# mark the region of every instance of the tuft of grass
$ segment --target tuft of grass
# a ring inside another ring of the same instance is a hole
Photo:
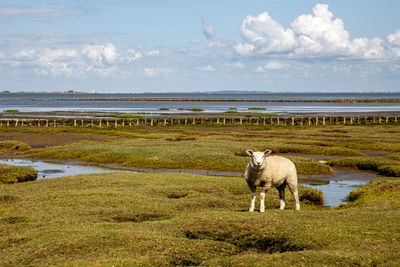
[[[169,108],[159,108],[160,111],[165,111],[169,110]]]
[[[266,108],[260,107],[249,107],[248,110],[266,110]]]
[[[34,168],[22,166],[15,166],[4,164],[0,164],[0,183],[7,184],[23,182],[36,180],[37,178],[37,173],[38,173]]]
[[[17,113],[21,112],[17,109],[8,109],[10,110],[5,110],[2,112],[7,113]]]
[[[323,193],[320,191],[312,188],[304,187],[299,187],[299,200],[303,202],[304,203],[318,205],[323,205],[324,201]]]
[[[11,140],[9,141],[0,141],[0,149],[6,149],[13,150],[26,151],[31,149],[31,147],[25,143],[24,142]]]
[[[192,136],[189,136],[181,135],[179,136],[167,138],[164,140],[171,141],[189,141],[196,140],[196,138]]]
[[[126,113],[122,114],[117,114],[116,117],[119,118],[137,118],[142,119],[146,118],[145,116],[136,114],[129,113]]]
[[[188,108],[190,109],[186,109],[184,110],[195,112],[201,112],[205,110],[201,108]]]
[[[346,167],[349,168],[374,171],[381,175],[392,177],[400,177],[400,161],[395,160],[388,158],[380,157],[382,158],[350,158],[340,159],[328,160],[327,162],[330,166],[344,168]]]
[[[227,114],[232,114],[233,113],[234,114],[239,112],[235,110],[231,110],[223,112]]]

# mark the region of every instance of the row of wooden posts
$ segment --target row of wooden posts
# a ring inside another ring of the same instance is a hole
[[[349,117],[340,117],[324,116],[322,117],[265,117],[237,118],[233,117],[185,118],[144,118],[122,119],[16,119],[0,120],[0,127],[61,127],[65,126],[84,127],[112,127],[145,126],[187,124],[198,125],[203,124],[234,125],[271,125],[294,126],[328,125],[347,124],[398,124],[398,117],[389,116]]]

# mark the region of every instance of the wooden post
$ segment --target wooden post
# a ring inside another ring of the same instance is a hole
[[[154,120],[152,118],[150,124],[152,127],[154,124]]]
[[[396,124],[397,122],[397,117],[396,115],[394,122],[395,121]]]
[[[38,121],[38,127],[40,127],[40,118]]]
[[[319,119],[317,116],[316,119],[315,125],[318,125],[318,121]]]
[[[311,117],[308,117],[308,125],[311,126]]]
[[[325,126],[326,125],[325,118],[324,116],[322,119],[322,124]]]
[[[343,125],[344,124],[346,124],[346,117],[344,117]]]
[[[187,118],[185,118],[184,123],[186,126],[188,122]]]
[[[243,121],[243,118],[240,118],[240,123],[239,121],[240,125],[242,125]]]
[[[385,121],[387,125],[389,122],[389,118],[390,117],[386,116],[386,120]]]
[[[227,124],[226,123],[226,118],[224,116],[223,121],[223,125]]]
[[[169,124],[173,125],[173,118],[171,118],[171,123]]]
[[[277,125],[280,125],[280,119],[281,118],[277,117]]]
[[[295,124],[295,120],[293,116],[291,119],[291,125],[294,126]]]
[[[354,123],[353,122],[353,117],[350,117],[350,124]]]
[[[196,124],[196,120],[193,116],[193,119],[192,124],[195,125]]]

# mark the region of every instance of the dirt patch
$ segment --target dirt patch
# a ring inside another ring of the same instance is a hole
[[[49,134],[34,134],[28,133],[30,134],[20,133],[0,133],[0,141],[9,140],[16,140],[21,141],[29,145],[33,148],[41,148],[47,146],[52,146],[59,145],[76,142],[83,140],[87,140],[101,142],[107,140],[112,140],[116,138],[114,137],[106,136],[89,134],[83,133],[71,133]]]

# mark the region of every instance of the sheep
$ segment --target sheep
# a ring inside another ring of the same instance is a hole
[[[249,212],[253,212],[255,207],[256,191],[257,186],[262,187],[262,190],[260,194],[260,212],[265,212],[265,205],[264,203],[266,191],[272,186],[278,188],[280,199],[280,208],[282,211],[285,207],[285,187],[288,186],[295,199],[295,209],[300,210],[299,198],[298,195],[296,167],[292,161],[286,158],[279,156],[269,156],[272,151],[267,149],[263,152],[254,152],[250,150],[246,150],[246,152],[251,158],[244,174],[245,179],[251,192],[251,203]]]

